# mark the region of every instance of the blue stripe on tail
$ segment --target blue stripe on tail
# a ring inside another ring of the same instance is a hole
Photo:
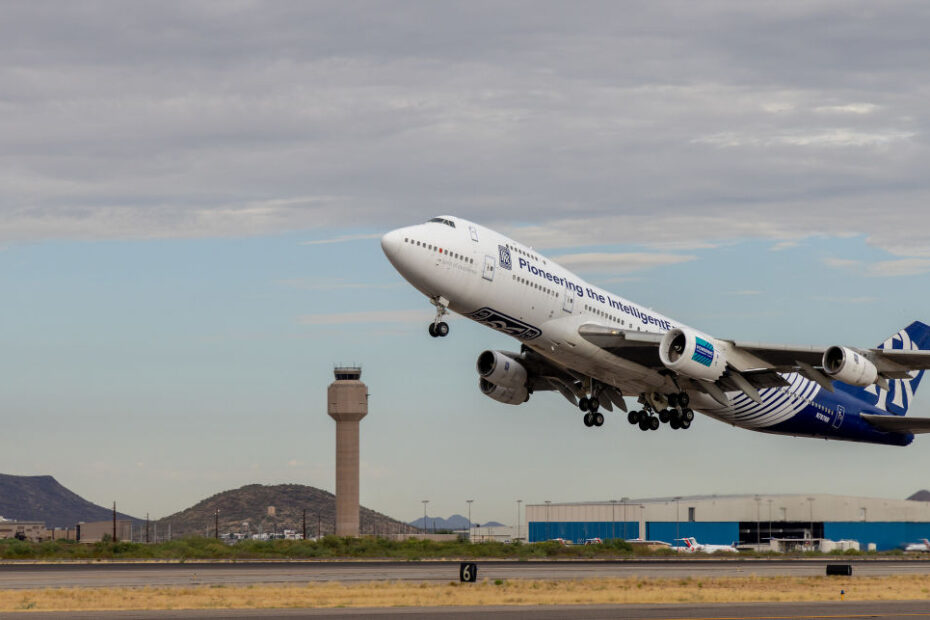
[[[890,391],[883,390],[874,385],[864,388],[853,386],[838,382],[834,382],[835,389],[847,393],[893,415],[905,415],[922,379],[924,371],[914,371],[910,380],[888,380]],[[895,334],[877,347],[881,349],[930,350],[930,326],[918,321],[916,321]]]

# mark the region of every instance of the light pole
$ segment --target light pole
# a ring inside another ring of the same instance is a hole
[[[521,522],[520,515],[520,511],[522,499],[516,499],[517,507],[517,535],[515,541],[520,541],[520,528]]]
[[[466,500],[468,507],[468,528],[469,526],[468,535],[468,539],[470,543],[472,540],[472,527],[471,514],[471,510],[473,499]]]
[[[676,502],[676,540],[680,540],[680,502],[681,496],[677,496],[673,498]]]
[[[630,499],[627,497],[622,497],[621,500],[622,505],[623,525],[623,539],[627,541],[627,503]]]
[[[753,498],[756,504],[757,512],[757,518],[756,522],[757,528],[756,527],[757,539],[757,545],[761,544],[760,519],[760,505],[761,499],[758,495]]]
[[[616,539],[616,516],[615,512],[617,500],[613,499],[610,502],[612,506],[612,520],[611,535],[611,539]]]
[[[767,501],[769,506],[769,521],[768,536],[771,545],[772,533],[772,507],[773,499],[768,497]]]
[[[810,533],[811,543],[813,544],[814,533],[814,529],[813,525],[814,521],[813,516],[813,505],[816,497],[808,497],[807,500],[809,501],[810,509]]]
[[[546,540],[549,540],[551,538],[550,523],[550,508],[551,500],[545,500],[546,508]]]
[[[427,529],[427,505],[429,502],[429,500],[421,500],[423,504],[424,509],[424,513],[423,528],[425,532]]]

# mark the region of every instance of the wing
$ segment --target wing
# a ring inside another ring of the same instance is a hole
[[[900,433],[911,433],[915,434],[926,433],[930,433],[930,418],[920,418],[891,415],[867,414],[862,413],[860,417],[879,430],[887,432]]]
[[[833,379],[824,372],[822,364],[827,347],[796,346],[737,341],[717,340],[725,348],[727,365],[725,373],[716,382],[689,380],[678,375],[676,380],[708,394],[723,404],[729,404],[725,392],[741,391],[757,402],[762,402],[758,390],[789,385],[780,373],[798,373],[819,384],[828,391],[833,392]],[[626,330],[588,322],[578,328],[580,336],[612,354],[668,375],[677,375],[662,364],[659,354],[659,345],[663,338],[663,334]],[[874,364],[878,373],[876,384],[887,389],[887,379],[910,379],[912,371],[930,369],[930,350],[870,349],[852,349]]]

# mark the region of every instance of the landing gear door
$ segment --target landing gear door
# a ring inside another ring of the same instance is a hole
[[[563,306],[563,311],[570,314],[573,313],[574,305],[574,300],[575,296],[574,292],[571,288],[566,286],[563,293],[564,297]]]
[[[842,406],[837,406],[832,427],[838,429],[842,423],[845,416],[845,408]]]
[[[486,254],[482,277],[489,281],[493,281],[495,269],[495,257]]]

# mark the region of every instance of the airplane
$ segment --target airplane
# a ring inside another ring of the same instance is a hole
[[[903,546],[903,551],[922,552],[930,552],[930,541],[926,538],[922,538],[920,543],[909,543]]]
[[[704,544],[698,543],[694,537],[676,539],[684,542],[685,547],[674,547],[674,549],[680,552],[701,553],[706,553],[710,554],[718,552],[729,552],[738,553],[738,549],[733,545],[726,545]]]
[[[690,428],[695,411],[731,425],[766,433],[901,446],[910,445],[916,433],[930,433],[930,418],[905,417],[925,370],[930,368],[930,326],[916,320],[874,348],[795,346],[729,340],[712,336],[589,283],[532,248],[485,227],[455,216],[439,216],[420,224],[392,230],[381,238],[381,247],[393,267],[435,306],[435,315],[427,330],[432,337],[447,337],[450,328],[444,318],[450,311],[511,336],[521,343],[519,351],[485,350],[478,355],[476,366],[480,392],[501,403],[519,406],[537,392],[556,391],[582,411],[586,427],[601,427],[605,420],[601,408],[612,412],[614,406],[627,413],[627,421],[645,431],[655,431],[663,424],[674,430]],[[625,397],[635,398],[640,408],[629,411]]]

